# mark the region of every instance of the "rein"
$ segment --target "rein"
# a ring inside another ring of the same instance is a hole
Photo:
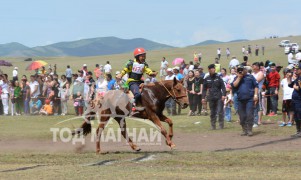
[[[172,88],[173,94],[169,91],[171,90],[168,90],[166,86],[161,82],[163,81],[158,82],[164,87],[171,97],[176,103],[180,104],[181,103],[177,100],[180,98],[186,97],[186,95],[178,96],[176,96],[174,89],[175,88]]]

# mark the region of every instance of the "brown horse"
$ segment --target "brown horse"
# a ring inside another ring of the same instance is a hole
[[[185,87],[178,81],[174,77],[174,80],[170,80],[153,83],[146,85],[142,88],[141,94],[142,96],[141,101],[141,105],[146,109],[132,116],[136,117],[151,120],[160,130],[162,134],[166,139],[166,143],[172,149],[176,146],[171,140],[173,136],[173,124],[172,120],[162,114],[165,107],[165,103],[169,98],[173,98],[184,110],[188,105],[188,101]],[[116,91],[108,91],[103,99],[99,101],[93,101],[93,103],[90,103],[90,108],[86,111],[85,120],[82,125],[81,128],[76,130],[73,134],[79,134],[82,129],[84,136],[91,132],[91,126],[90,121],[92,116],[94,116],[97,112],[100,118],[100,122],[98,128],[96,132],[97,136],[96,143],[96,152],[100,154],[100,142],[101,134],[104,129],[106,124],[109,120],[111,116],[117,121],[121,129],[121,132],[123,136],[128,142],[132,149],[136,151],[140,151],[140,148],[132,142],[131,138],[128,137],[126,130],[126,125],[124,117],[130,115],[131,105],[129,98],[123,91],[114,90]],[[165,122],[169,125],[169,134],[165,129],[160,121]]]

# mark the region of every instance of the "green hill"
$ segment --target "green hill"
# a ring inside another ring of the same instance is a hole
[[[7,44],[0,46],[0,56],[17,57],[47,57],[70,56],[78,56],[78,57],[103,55],[116,54],[131,52],[134,48],[139,47],[143,47],[149,50],[168,49],[174,47],[167,45],[158,43],[145,39],[141,38],[129,39],[122,39],[114,37],[103,37],[99,38],[94,38],[68,42],[62,42],[49,45],[45,46],[41,46],[30,48],[17,43],[13,43]]]

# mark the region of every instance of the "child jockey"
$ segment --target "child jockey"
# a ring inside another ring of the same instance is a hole
[[[134,50],[134,54],[135,60],[133,61],[129,61],[126,66],[117,77],[121,78],[127,73],[128,73],[128,78],[127,82],[129,86],[129,88],[133,94],[134,95],[134,99],[132,111],[141,111],[145,109],[142,107],[136,107],[136,106],[140,101],[141,103],[141,94],[139,90],[139,88],[143,82],[141,79],[145,72],[148,75],[156,75],[157,73],[152,71],[148,66],[149,65],[145,62],[146,56],[146,52],[144,48],[137,48]]]

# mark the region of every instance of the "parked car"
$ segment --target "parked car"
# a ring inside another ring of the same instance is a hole
[[[292,43],[290,44],[284,48],[284,49],[285,54],[288,54],[290,52],[294,53],[294,54],[298,52],[299,48],[299,45],[296,43]]]
[[[286,47],[290,45],[290,41],[288,40],[282,40],[279,45],[281,47]]]

